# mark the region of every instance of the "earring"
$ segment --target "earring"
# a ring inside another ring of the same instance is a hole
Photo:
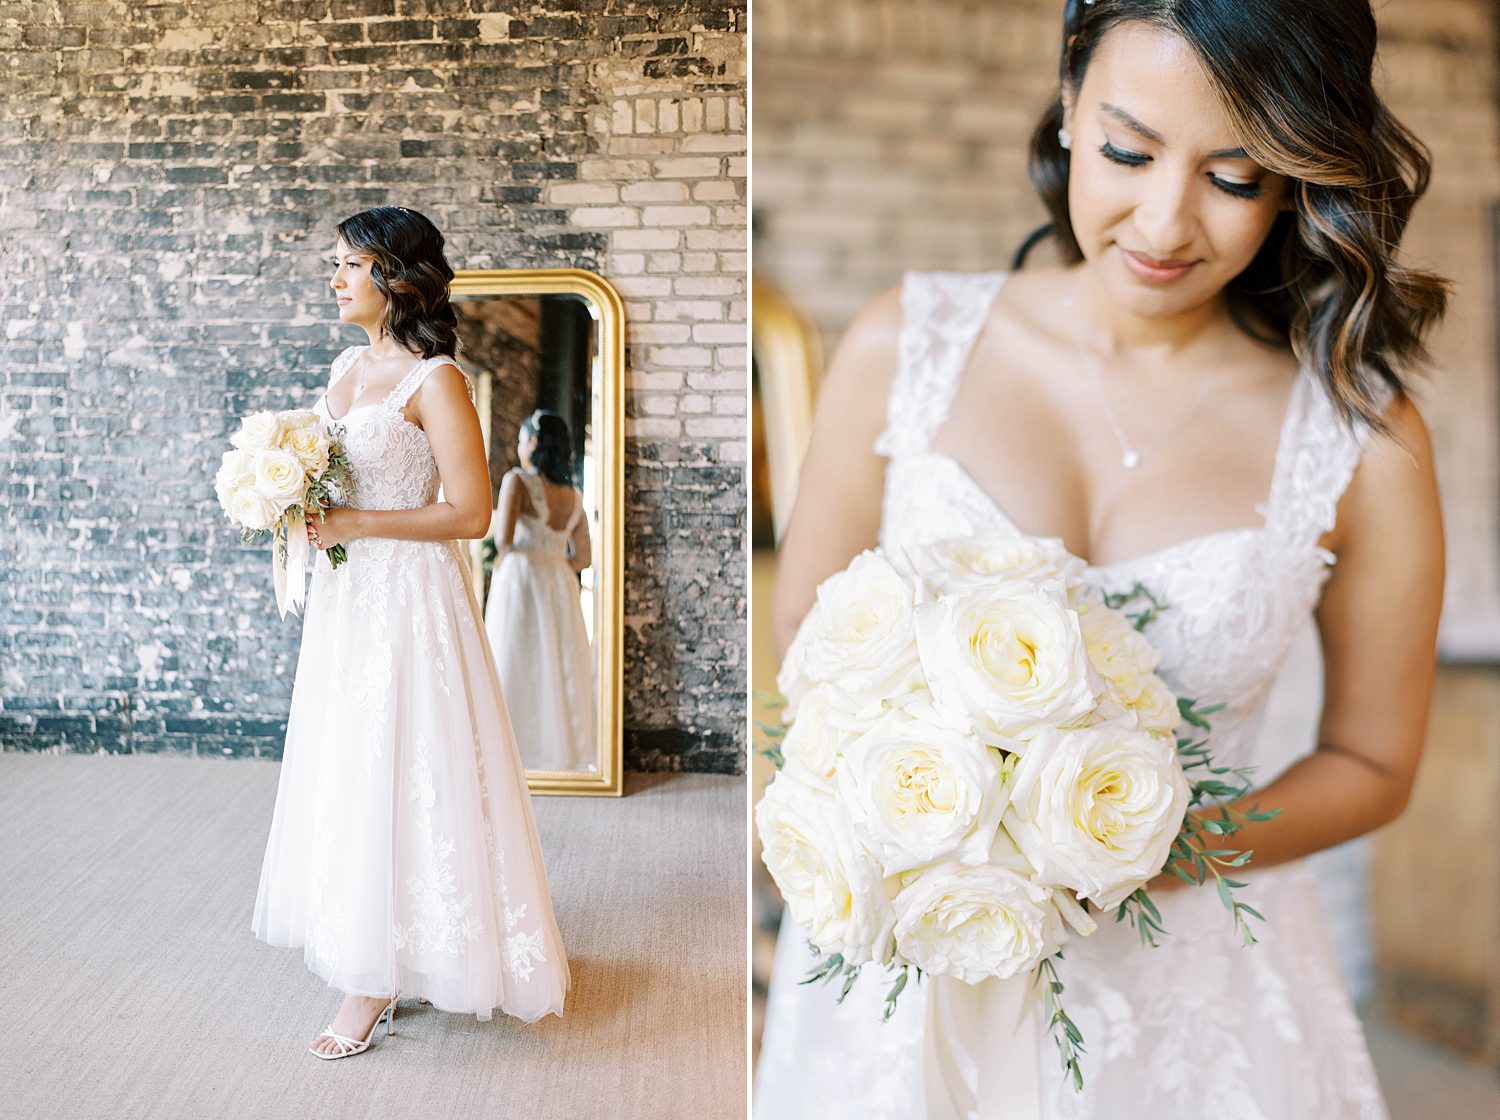
[[[1060,127],[1057,134],[1059,143],[1063,149],[1071,150],[1072,138],[1071,131],[1065,127]]]

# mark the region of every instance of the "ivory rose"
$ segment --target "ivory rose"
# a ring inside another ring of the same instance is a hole
[[[986,861],[1003,809],[999,751],[992,751],[975,737],[931,719],[919,719],[894,711],[848,745],[837,775],[837,788],[857,831],[889,875],[948,858],[967,864]]]
[[[1106,726],[1047,731],[1038,734],[1018,761],[1010,783],[1003,826],[1037,870],[1039,882],[1071,889],[1108,911],[1116,906],[1160,871],[1182,824],[1190,790],[1176,755],[1175,745],[1145,731]]]
[[[305,490],[305,475],[302,464],[296,455],[278,448],[268,448],[255,453],[254,468],[258,490],[268,499],[276,503],[282,509],[302,498]]]
[[[1059,948],[1065,934],[1060,914],[1052,904],[1049,891],[1032,880],[1024,859],[1010,857],[975,866],[952,862],[935,865],[914,877],[895,899],[896,922],[894,928],[897,950],[903,959],[932,974],[951,976],[966,983],[978,983],[991,977],[1004,979],[1028,971]]]
[[[764,863],[778,887],[794,920],[804,929],[810,940],[824,952],[841,953],[851,964],[883,959],[893,919],[879,865],[858,842],[844,808],[828,783],[790,760],[779,772],[758,803],[755,814]]]
[[[229,438],[233,446],[240,449],[253,452],[275,447],[281,438],[282,430],[281,419],[277,413],[269,411],[262,411],[247,415],[242,421],[240,429]]]
[[[1076,613],[1068,606],[1063,590],[1033,583],[1009,582],[950,595],[916,609],[915,626],[921,665],[936,702],[960,721],[995,735],[1025,740],[1035,730],[1080,718],[1093,709],[1102,683],[1090,665]]]

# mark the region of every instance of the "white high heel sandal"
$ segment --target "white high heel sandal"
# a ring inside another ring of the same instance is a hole
[[[382,1020],[386,1021],[388,1038],[392,1033],[395,1008],[401,994],[397,992],[376,1019],[363,1040],[357,1040],[338,1034],[332,1030],[332,1023],[317,1038],[329,1037],[334,1040],[338,1048],[336,1052],[324,1052],[316,1049],[314,1044],[309,1044],[309,1052],[321,1059],[336,1059],[361,1053],[368,1049],[376,1029]]]

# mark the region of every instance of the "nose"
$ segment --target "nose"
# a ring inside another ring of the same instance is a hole
[[[1145,187],[1145,193],[1134,212],[1134,222],[1145,243],[1140,248],[1160,261],[1186,255],[1195,238],[1197,221],[1193,206],[1195,181],[1188,175],[1163,168],[1153,175]]]

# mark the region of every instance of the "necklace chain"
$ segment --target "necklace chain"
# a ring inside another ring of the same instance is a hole
[[[1122,466],[1128,470],[1135,470],[1143,460],[1145,454],[1129,438],[1119,417],[1112,404],[1100,368],[1102,363],[1074,333],[1072,340],[1080,356],[1101,404],[1102,410],[1120,448]],[[1159,450],[1185,428],[1223,376],[1222,367],[1205,377],[1192,403],[1173,427],[1157,439],[1149,451]],[[1069,312],[1068,318],[1075,321],[1074,302],[1071,298],[1063,303]]]

